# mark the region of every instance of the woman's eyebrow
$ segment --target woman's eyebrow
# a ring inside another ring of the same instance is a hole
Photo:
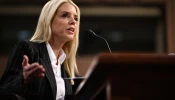
[[[62,11],[61,13],[72,14],[70,12],[66,11]],[[78,15],[76,14],[74,14],[74,17],[78,17]]]

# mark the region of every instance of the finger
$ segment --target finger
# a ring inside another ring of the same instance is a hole
[[[45,76],[45,75],[46,74],[42,73],[38,75],[38,78],[41,78]]]
[[[28,75],[31,76],[35,76],[41,73],[44,73],[44,69],[43,66],[40,65],[34,68],[29,71],[28,70]]]
[[[44,77],[44,74],[45,70],[43,66],[41,65],[40,64],[40,68],[36,69],[37,70],[32,73],[32,75],[33,73],[36,78]]]
[[[46,72],[45,71],[45,70],[41,64],[40,66],[42,68],[35,69],[37,70],[33,73],[37,75],[38,75],[38,74]]]
[[[23,58],[22,67],[27,66],[29,66],[28,60],[29,62],[27,55],[24,55]]]
[[[46,75],[44,73],[40,73],[40,74],[35,75],[35,78],[39,79],[40,78],[44,77]]]
[[[44,73],[45,71],[44,67],[41,65],[39,66],[42,67],[35,72],[40,73]]]
[[[27,72],[34,69],[35,67],[36,69],[39,65],[40,67],[39,63],[35,62],[37,63],[32,63],[32,64],[28,66],[24,66],[23,69],[24,72]]]

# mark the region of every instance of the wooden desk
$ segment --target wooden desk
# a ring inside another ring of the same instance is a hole
[[[102,53],[95,58],[93,63],[90,67],[86,75],[86,79],[81,83],[76,92],[77,97],[76,100],[162,100],[175,99],[175,65],[175,56],[173,55],[159,54],[116,54],[118,53],[112,54]]]

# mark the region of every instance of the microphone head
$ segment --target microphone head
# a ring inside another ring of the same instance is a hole
[[[94,33],[96,32],[91,31],[93,30],[87,29],[90,33],[93,33],[91,34],[98,36]]]

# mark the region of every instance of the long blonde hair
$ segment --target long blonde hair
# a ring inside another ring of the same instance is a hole
[[[79,43],[79,33],[80,15],[80,11],[77,5],[75,4],[70,0],[49,0],[45,5],[42,10],[39,18],[37,27],[35,32],[33,36],[30,41],[42,43],[40,42],[48,42],[50,40],[51,36],[51,23],[53,18],[55,14],[57,9],[64,3],[69,3],[73,5],[76,9],[79,20],[77,23],[77,27],[73,40],[71,41],[66,42],[64,46],[63,45],[63,49],[67,56],[64,62],[64,66],[70,78],[71,77],[75,77],[75,73],[78,74],[78,71],[76,61],[76,55]],[[74,83],[72,80],[71,82],[72,86]]]

